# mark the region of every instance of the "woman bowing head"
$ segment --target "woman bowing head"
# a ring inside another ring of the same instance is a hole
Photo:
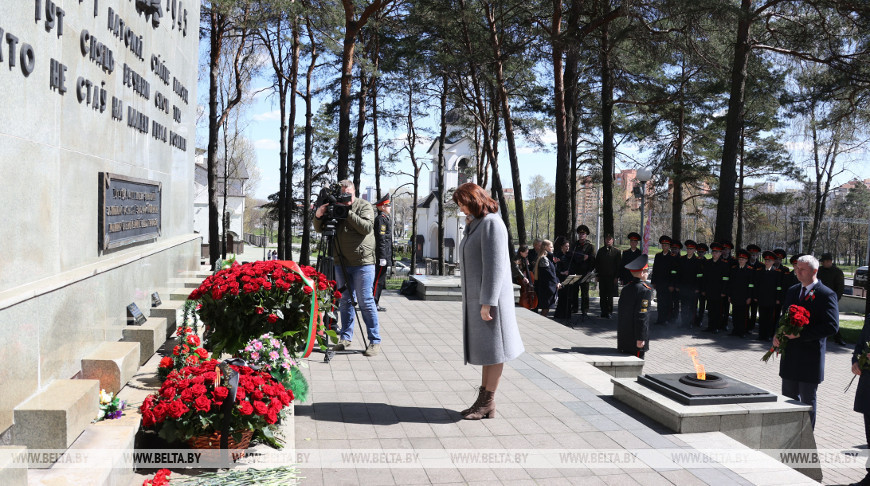
[[[503,370],[504,363],[517,357],[524,351],[515,316],[510,249],[505,225],[497,213],[498,205],[483,188],[473,183],[467,183],[458,187],[453,196],[453,200],[468,217],[464,237],[459,248],[463,305],[463,338],[465,363],[482,366],[482,380],[477,401],[469,408],[461,412],[465,419],[491,418],[495,416],[494,396]]]

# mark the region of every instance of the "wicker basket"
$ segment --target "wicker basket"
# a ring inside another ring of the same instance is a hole
[[[211,434],[195,436],[189,439],[186,443],[193,449],[220,449],[221,432],[217,431]],[[228,440],[228,449],[247,449],[253,436],[253,431],[247,430],[241,432],[241,438],[239,442],[236,442],[231,434]]]

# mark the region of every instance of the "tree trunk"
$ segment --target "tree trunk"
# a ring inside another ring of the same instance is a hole
[[[422,167],[418,166],[415,153],[416,139],[413,117],[413,86],[409,84],[408,93],[407,136],[409,147],[409,155],[414,169],[413,186],[412,215],[411,242],[410,240],[411,252],[411,260],[410,271],[411,275],[416,275],[417,249],[417,227],[416,208],[419,195],[419,175]]]
[[[561,0],[553,0],[553,16],[551,22],[552,55],[554,82],[555,125],[557,143],[556,166],[556,174],[569,174],[569,136],[566,121],[566,111],[563,66],[563,49],[561,36],[562,6]],[[567,213],[571,205],[569,199],[571,197],[568,177],[555,177],[555,233],[561,235],[570,234],[571,215]]]
[[[614,85],[613,74],[611,68],[611,50],[609,32],[609,24],[601,26],[601,49],[600,53],[601,85],[602,161],[602,178],[601,182],[603,205],[603,233],[612,235],[614,231],[613,222],[613,176],[615,157],[613,126],[613,114],[614,102],[613,97]],[[610,9],[609,1],[603,0],[600,15],[604,14]]]
[[[214,271],[214,265],[220,258],[220,243],[218,206],[216,161],[218,145],[219,124],[218,117],[218,81],[220,69],[219,64],[223,43],[223,37],[225,25],[225,18],[213,6],[209,14],[210,19],[209,32],[210,49],[209,92],[209,131],[207,153],[207,177],[209,206],[208,210],[209,228],[208,236],[209,252],[209,263]]]
[[[379,152],[378,112],[377,97],[378,77],[374,76],[371,83],[372,115],[373,144],[374,158],[374,167],[376,191],[376,196],[378,200],[382,197],[381,182],[381,172]],[[379,65],[379,36],[376,32],[373,39],[374,47],[372,59],[374,67],[374,71],[377,72]]]
[[[289,101],[290,101],[289,130],[287,142],[287,154],[285,190],[284,196],[285,210],[284,214],[286,230],[285,234],[284,255],[279,254],[279,258],[293,260],[292,252],[293,228],[292,220],[296,207],[292,184],[294,171],[295,125],[297,111],[296,94],[298,87],[298,74],[300,50],[300,41],[298,20],[294,19],[292,26],[291,59]]]
[[[526,243],[527,239],[525,227],[525,220],[520,173],[509,101],[504,79],[503,64],[500,42],[497,33],[494,14],[491,4],[486,3],[486,8],[491,40],[494,53],[498,95],[500,103],[508,148],[508,152],[511,169],[516,217],[517,231],[517,237],[520,244]]]
[[[311,52],[309,54],[310,60],[306,75],[306,89],[304,98],[306,110],[304,158],[303,207],[303,223],[302,246],[300,254],[300,263],[304,265],[310,265],[312,211],[311,207],[312,202],[313,146],[313,113],[312,109],[313,97],[311,86],[314,71],[318,55],[313,31],[310,20],[306,18],[306,29],[308,33]]]
[[[749,34],[752,21],[751,0],[742,0],[732,67],[731,86],[728,111],[726,119],[726,130],[723,146],[722,162],[720,167],[719,190],[715,235],[714,240],[719,241],[730,240],[732,236],[734,217],[735,194],[737,174],[737,159],[740,137],[740,133],[743,122],[745,99],[745,84],[750,47],[749,42]]]
[[[735,248],[742,248],[744,235],[744,185],[745,179],[744,175],[745,163],[745,129],[741,126],[740,137],[740,145],[739,168],[738,180],[737,201],[737,212],[736,216],[737,222],[737,226],[735,242]]]
[[[682,228],[683,194],[683,157],[685,133],[685,109],[681,89],[680,98],[680,103],[677,128],[678,132],[676,143],[674,160],[673,175],[671,179],[673,184],[672,213],[672,238],[678,241],[682,241],[682,236],[681,232]]]
[[[339,109],[339,126],[337,154],[337,180],[344,180],[348,178],[349,162],[350,125],[352,70],[353,66],[353,57],[355,49],[355,40],[359,30],[355,21],[347,21],[346,30],[343,44],[341,70]]]
[[[445,159],[444,150],[446,142],[447,130],[446,114],[447,108],[448,84],[448,78],[446,74],[442,74],[442,87],[440,95],[440,133],[438,147],[437,176],[436,187],[435,192],[437,196],[438,211],[437,218],[438,275],[444,275],[444,235],[445,173]]]
[[[360,87],[358,103],[358,110],[357,129],[354,146],[354,162],[353,181],[356,188],[357,197],[361,192],[361,175],[363,163],[363,150],[364,132],[367,106],[366,105],[370,83],[371,82],[361,67],[360,67]]]

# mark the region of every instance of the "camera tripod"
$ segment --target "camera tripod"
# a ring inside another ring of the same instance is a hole
[[[318,246],[318,258],[315,269],[323,274],[330,280],[335,280],[335,262],[332,251],[333,251],[335,228],[327,224],[324,229],[320,243]],[[337,289],[344,296],[345,292],[349,292],[350,301],[349,303],[353,309],[355,319],[359,327],[361,337],[365,348],[369,348],[366,338],[366,330],[363,325],[354,290],[348,288],[349,279],[344,264],[341,268],[344,279],[344,286]],[[326,327],[340,331],[339,323],[339,319],[325,316]],[[329,363],[334,356],[336,352],[332,349],[325,350],[324,362]],[[334,247],[337,249],[339,258],[344,260],[339,247]],[[340,302],[339,304],[339,314],[340,312]]]

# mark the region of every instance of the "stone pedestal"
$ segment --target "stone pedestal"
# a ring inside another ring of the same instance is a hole
[[[174,333],[174,326],[170,329],[167,319],[162,317],[149,317],[147,321],[140,326],[127,326],[123,331],[124,341],[138,343],[139,349],[138,363],[140,366],[146,363],[157,351],[167,339],[167,335]]]
[[[14,422],[13,441],[17,444],[33,449],[67,449],[97,415],[99,408],[99,380],[55,380],[47,388],[14,409]]]
[[[149,317],[161,317],[166,319],[167,333],[167,337],[172,334],[180,321],[183,319],[184,300],[168,300],[163,302],[160,306],[150,308]]]
[[[101,388],[110,393],[117,393],[132,377],[136,372],[140,363],[140,346],[138,342],[105,342],[82,359],[82,374],[84,378],[99,380]]]

